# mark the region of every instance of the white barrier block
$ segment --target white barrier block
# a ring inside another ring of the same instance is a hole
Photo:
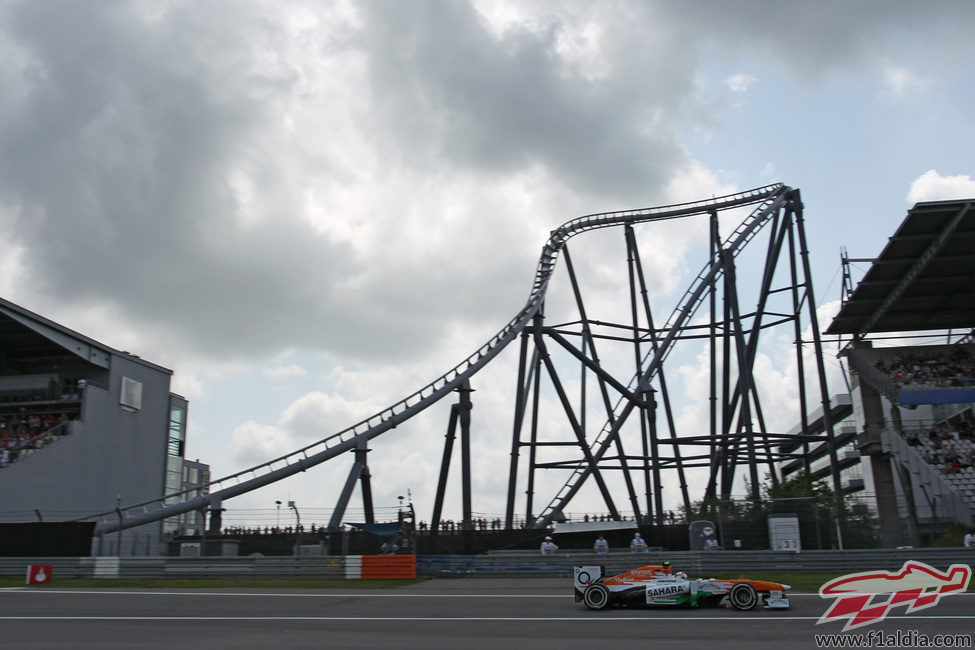
[[[362,555],[351,555],[345,557],[345,575],[346,579],[360,579],[362,575]]]

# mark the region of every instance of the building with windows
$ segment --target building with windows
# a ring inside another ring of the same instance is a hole
[[[185,499],[189,499],[207,494],[210,477],[209,465],[202,463],[197,460],[190,460],[183,458],[182,463],[182,474],[177,487],[171,487],[177,482],[171,472],[167,474],[167,493],[178,491],[186,493]],[[192,510],[175,517],[171,517],[163,521],[163,528],[166,538],[178,535],[199,535],[203,533],[206,525],[205,513],[201,510]]]
[[[4,494],[0,522],[74,521],[201,485],[209,475],[207,465],[184,459],[188,401],[170,391],[171,371],[127,352],[119,351],[0,298],[0,440],[4,441],[0,465],[0,494]],[[92,552],[101,555],[163,555],[167,537],[181,526],[200,529],[199,513],[186,513],[185,520],[157,522],[94,539]]]

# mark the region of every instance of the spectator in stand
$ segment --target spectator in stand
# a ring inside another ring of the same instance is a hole
[[[908,389],[915,390],[929,390],[970,386],[975,376],[975,367],[968,352],[963,347],[953,346],[949,354],[944,351],[922,351],[915,353],[901,353],[889,361],[879,360],[874,364],[878,370],[890,376],[898,390]]]
[[[634,537],[630,544],[630,548],[631,552],[638,553],[647,552],[647,547],[646,543],[642,538],[638,531],[634,536]]]
[[[608,541],[604,537],[602,534],[600,534],[594,544],[593,548],[595,553],[600,554],[604,554],[608,553],[609,547]]]
[[[964,536],[964,547],[970,549],[975,549],[975,529],[969,529],[968,533]]]
[[[559,547],[555,544],[550,536],[546,536],[543,541],[540,548],[541,554],[545,555],[549,555],[553,554],[557,551]]]

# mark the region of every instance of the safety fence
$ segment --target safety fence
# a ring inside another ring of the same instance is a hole
[[[841,573],[862,570],[897,570],[908,560],[921,561],[942,570],[953,564],[975,565],[975,550],[958,547],[939,549],[899,549],[783,552],[751,551],[611,553],[598,555],[590,552],[566,553],[544,556],[536,553],[506,552],[483,555],[403,555],[283,557],[96,557],[0,558],[0,577],[24,577],[28,565],[50,565],[53,578],[291,578],[322,578],[345,579],[395,578],[524,577],[569,578],[575,565],[602,564],[608,573],[618,573],[642,565],[670,561],[675,568],[696,576],[712,574],[775,572],[805,572],[816,571]]]

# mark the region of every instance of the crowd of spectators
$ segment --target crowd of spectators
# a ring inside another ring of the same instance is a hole
[[[932,390],[971,387],[975,386],[975,362],[965,348],[957,346],[940,350],[909,352],[901,353],[889,360],[879,359],[874,363],[877,369],[891,378],[897,390]]]
[[[296,532],[294,526],[232,526],[224,526],[223,533],[237,535],[263,535],[292,534]],[[497,531],[504,530],[504,523],[500,517],[489,517],[472,519],[473,531]],[[450,519],[445,519],[440,522],[438,532],[442,534],[458,534],[463,532],[463,522]],[[585,522],[607,522],[614,521],[613,517],[608,514],[585,514],[581,520]],[[299,532],[324,533],[327,527],[314,524],[309,527],[301,527]],[[430,525],[426,520],[417,521],[417,533],[424,534],[430,532]],[[522,518],[515,518],[512,528],[519,529],[529,526],[530,522]],[[669,518],[671,524],[675,523],[676,518],[673,512],[669,511],[665,519]],[[621,515],[620,520],[625,521],[633,519]],[[345,530],[346,526],[341,524],[340,529]],[[648,516],[645,521],[652,523]],[[358,532],[354,527],[351,532]]]
[[[223,528],[227,534],[246,535],[293,534],[296,528],[292,526],[231,526]],[[482,531],[503,529],[503,524],[500,518],[487,519],[483,518],[477,518],[472,521],[474,530]],[[449,519],[441,521],[439,531],[445,533],[460,533],[463,529],[462,522]],[[426,533],[430,527],[426,521],[421,521],[417,523],[419,532]],[[314,524],[310,526],[310,533],[325,532],[326,527]],[[521,527],[525,523],[520,520],[515,522],[517,527]],[[309,529],[302,526],[297,532],[307,532]],[[341,524],[340,529],[345,530],[345,526]]]
[[[961,471],[975,466],[975,426],[968,418],[956,423],[945,423],[932,428],[925,434],[915,432],[906,437],[907,444],[917,448],[926,462],[933,465],[942,467],[946,474],[955,474]]]
[[[69,433],[67,425],[71,418],[64,412],[59,415],[43,414],[4,416],[0,416],[0,468],[5,467],[19,459],[49,444],[54,440]]]

